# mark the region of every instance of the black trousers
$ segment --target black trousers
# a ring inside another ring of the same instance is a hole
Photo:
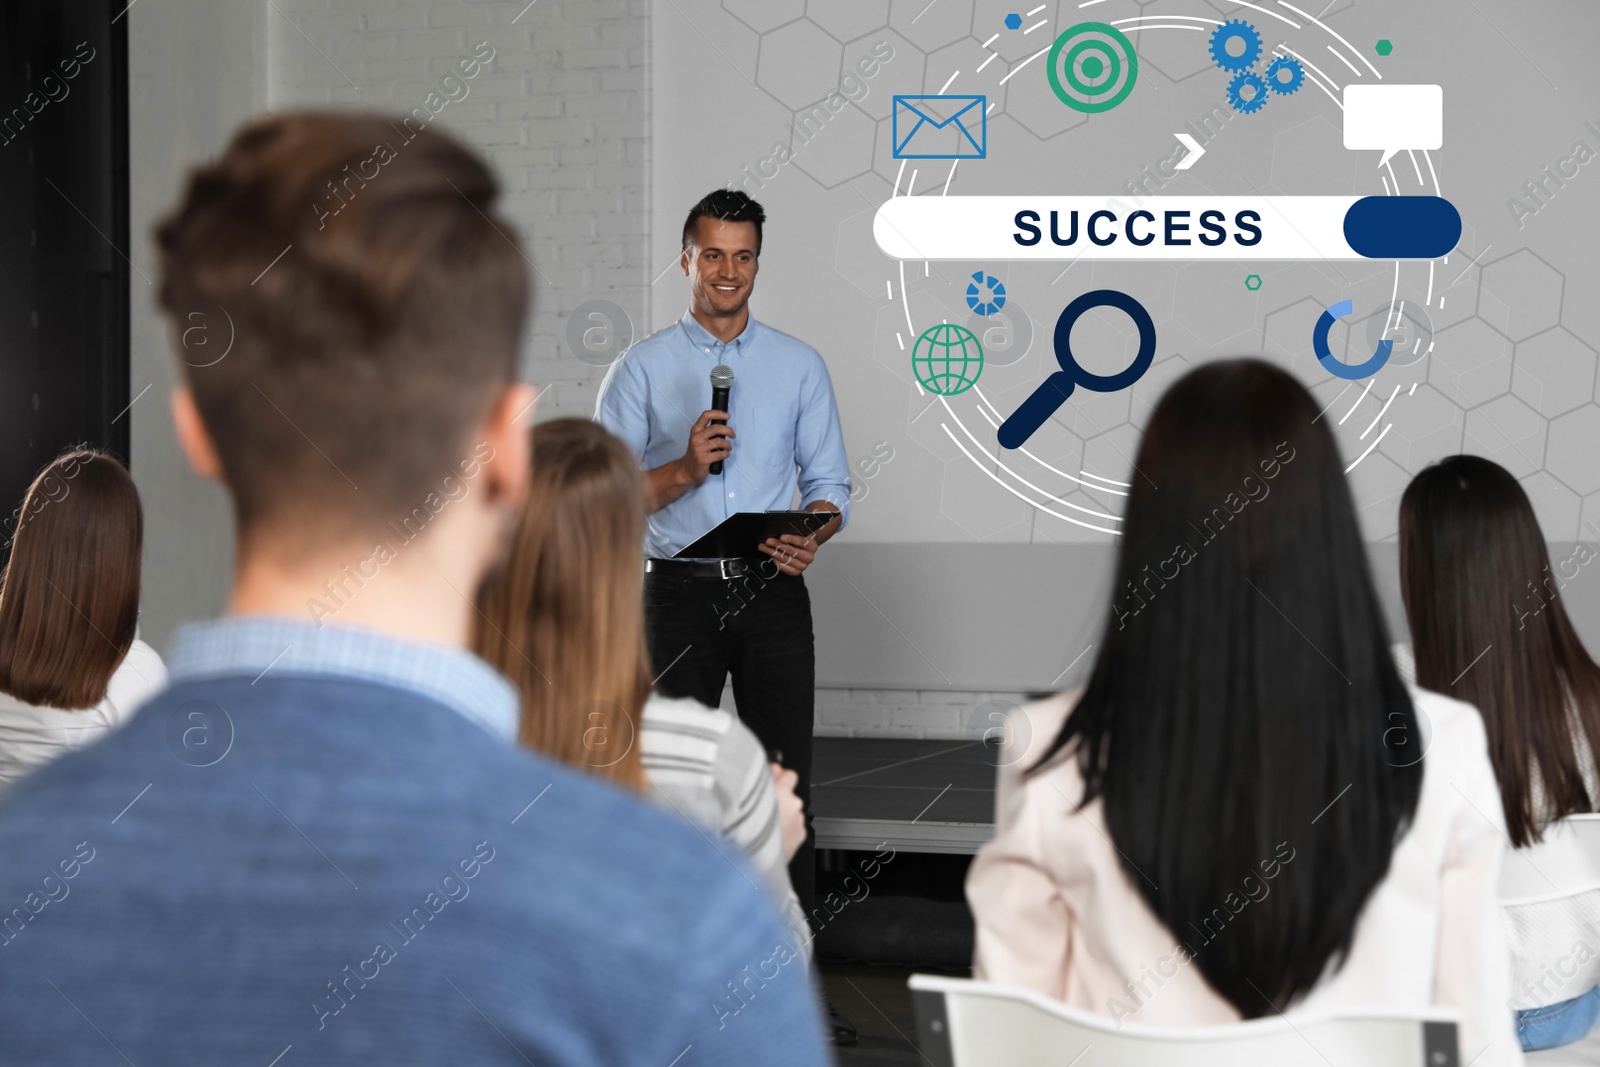
[[[781,574],[769,561],[756,572],[737,579],[693,578],[645,574],[646,631],[658,691],[670,697],[691,697],[716,708],[730,672],[739,716],[764,745],[771,759],[798,773],[798,796],[805,802],[808,836],[790,864],[790,876],[803,910],[809,916],[815,903],[814,849],[809,831],[815,664],[810,599],[803,577]]]

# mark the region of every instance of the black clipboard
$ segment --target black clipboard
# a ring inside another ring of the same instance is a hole
[[[748,558],[763,555],[757,547],[767,539],[789,534],[808,536],[835,518],[837,513],[829,511],[799,511],[777,510],[762,512],[742,512],[732,515],[673,556],[678,559]]]

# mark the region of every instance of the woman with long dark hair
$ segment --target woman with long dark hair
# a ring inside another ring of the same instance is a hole
[[[997,799],[997,837],[976,858],[966,889],[978,923],[974,973],[987,980],[1029,987],[1087,1010],[1148,1024],[1216,1024],[1303,1009],[1452,1006],[1463,1012],[1462,1059],[1484,1067],[1521,1061],[1507,1015],[1508,967],[1494,896],[1503,848],[1495,786],[1479,717],[1465,704],[1406,688],[1396,670],[1337,447],[1310,394],[1286,372],[1255,360],[1205,364],[1171,386],[1151,416],[1134,468],[1108,621],[1086,689],[1031,705],[1016,717]],[[1424,718],[1431,726],[1431,747],[1419,761]]]
[[[1576,636],[1559,592],[1595,554],[1582,545],[1552,571],[1546,542],[1524,489],[1509,472],[1485,458],[1458,454],[1418,473],[1402,497],[1400,520],[1401,583],[1412,636],[1416,684],[1476,705],[1483,716],[1509,838],[1518,849],[1540,841],[1549,824],[1568,815],[1593,811],[1600,796],[1593,753],[1600,750],[1600,669]],[[1518,1009],[1518,1030],[1524,1049],[1548,1048],[1580,1039],[1600,1017],[1600,945],[1590,944],[1600,926],[1600,889],[1582,895],[1507,910],[1513,965],[1512,1006]]]
[[[91,741],[125,721],[139,705],[166,686],[167,674],[160,657],[136,636],[141,583],[142,507],[128,470],[113,456],[90,449],[71,449],[44,467],[34,479],[16,515],[10,560],[0,581],[0,788],[69,749]]]

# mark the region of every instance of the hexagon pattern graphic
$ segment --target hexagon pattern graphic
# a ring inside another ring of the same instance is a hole
[[[973,11],[969,4],[945,2],[929,3],[925,0],[891,0],[890,25],[911,40],[918,47],[929,54],[972,34]]]
[[[1588,401],[1594,392],[1596,352],[1563,327],[1556,326],[1517,345],[1512,389],[1516,394],[1547,418],[1554,418]]]
[[[1529,249],[1524,248],[1484,265],[1481,286],[1484,294],[1494,296],[1501,311],[1493,324],[1512,341],[1522,341],[1559,323],[1564,285],[1564,276]]]
[[[778,27],[791,22],[805,14],[806,0],[723,0],[723,8],[736,18],[758,34],[763,34]]]
[[[1364,530],[1371,538],[1395,535],[1395,502],[1413,471],[1462,449],[1491,457],[1520,477],[1551,540],[1600,534],[1600,408],[1596,403],[1597,345],[1562,323],[1567,278],[1532,248],[1487,248],[1468,220],[1458,249],[1438,265],[1437,291],[1413,291],[1413,277],[1398,283],[1387,264],[1262,264],[1242,281],[1237,265],[1104,265],[1074,268],[1078,292],[1092,284],[1134,292],[1152,313],[1161,340],[1155,363],[1142,381],[1121,395],[1079,394],[1030,442],[1027,462],[997,448],[990,424],[969,415],[961,420],[986,450],[941,423],[910,379],[907,310],[918,326],[967,318],[961,294],[973,270],[998,270],[1017,306],[1034,319],[1035,337],[1026,359],[992,368],[980,388],[1001,417],[1051,368],[1050,332],[1068,284],[1032,292],[997,264],[906,264],[904,298],[897,265],[879,253],[870,233],[876,205],[894,189],[937,196],[946,172],[926,163],[907,170],[889,156],[893,93],[988,92],[990,143],[1062,141],[1067,175],[1098,180],[1071,153],[1091,123],[1021,77],[998,85],[1079,16],[1076,4],[1054,5],[1029,16],[1009,0],[721,0],[722,10],[753,32],[756,86],[791,115],[791,167],[826,190],[856,190],[837,220],[833,267],[862,297],[880,302],[871,358],[905,384],[907,435],[943,461],[939,508],[954,527],[975,538],[1008,537],[1025,528],[1035,540],[1104,540],[1109,536],[1063,520],[1114,528],[1123,492],[1106,486],[1128,478],[1141,430],[1157,398],[1182,372],[1207,359],[1257,352],[1308,380],[1345,449],[1366,449],[1350,476],[1364,508]],[[1337,113],[1302,105],[1250,160],[1266,192],[1351,195],[1375,191],[1356,153],[1317,156],[1318,147],[1339,141]],[[1391,292],[1424,312],[1428,350],[1404,353],[1369,382],[1312,381],[1309,327],[1323,308],[1344,296],[1355,300],[1357,325],[1338,325],[1335,352],[1359,359],[1370,316],[1388,304]],[[1169,83],[1186,83],[1215,68],[1188,33],[1146,34],[1137,42],[1142,70]],[[1228,141],[1234,120],[1219,89],[1199,78],[1171,121]],[[1130,349],[1126,322],[1085,322],[1084,335],[1112,362]],[[1030,506],[1001,464],[1053,479]],[[1174,0],[1139,4],[1146,17],[1190,11]],[[862,87],[835,113],[817,107],[852,83]],[[893,52],[871,78],[860,74],[876,50]],[[1248,9],[1220,0],[1219,17],[1249,17]],[[1367,52],[1380,64],[1394,46],[1384,38]],[[1352,6],[1339,2],[1322,15],[1328,20]],[[1276,102],[1281,112],[1313,95]],[[1105,476],[1087,484],[1080,470]]]
[[[796,110],[823,100],[839,86],[842,46],[812,22],[801,20],[762,34],[755,82],[790,109]]]
[[[853,40],[872,30],[884,27],[888,23],[889,0],[808,0],[805,13],[809,19],[842,43]]]

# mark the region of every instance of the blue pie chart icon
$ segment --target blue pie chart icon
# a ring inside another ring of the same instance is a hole
[[[981,316],[990,316],[1002,309],[1006,302],[1006,292],[1003,282],[991,275],[987,275],[981,270],[971,276],[973,280],[969,284],[966,291],[966,302],[971,310]]]
[[[1377,374],[1389,360],[1394,342],[1388,338],[1379,341],[1373,356],[1360,364],[1346,364],[1336,359],[1331,353],[1328,343],[1330,330],[1337,319],[1353,313],[1353,303],[1346,298],[1323,311],[1314,328],[1312,339],[1315,353],[1322,367],[1336,377],[1346,380],[1359,380]]]

